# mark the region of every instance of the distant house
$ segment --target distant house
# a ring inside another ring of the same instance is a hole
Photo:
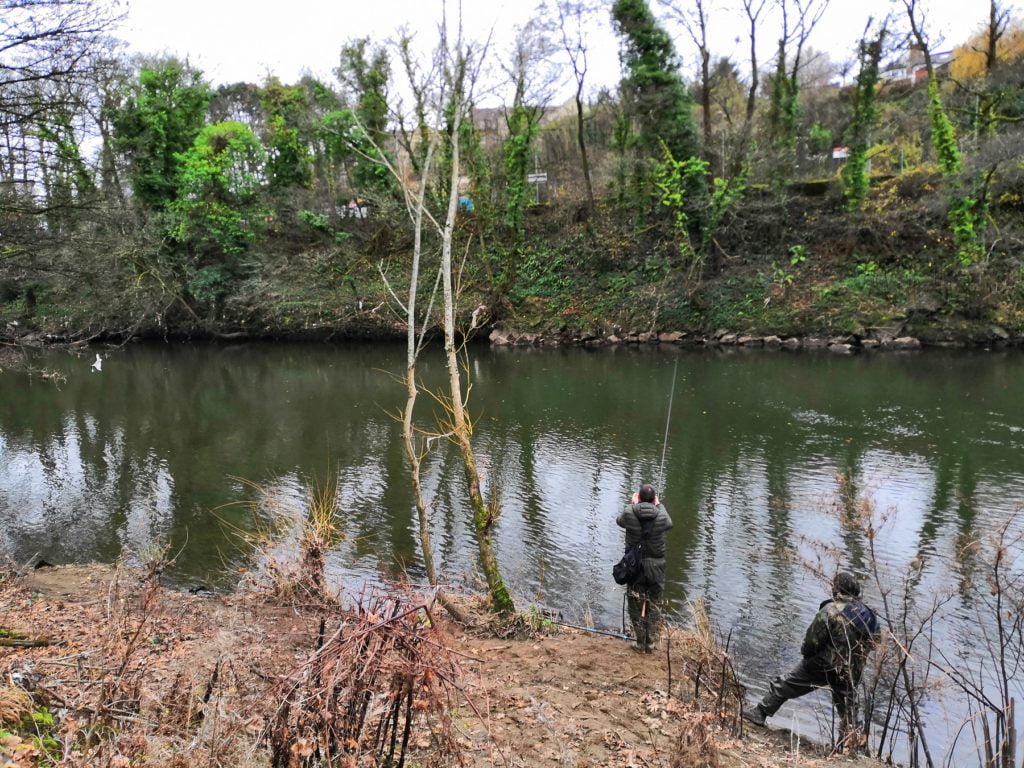
[[[915,84],[927,78],[924,53],[920,46],[912,44],[901,59],[880,72],[879,77],[882,82],[893,83]],[[942,51],[931,54],[932,64],[937,74],[942,74],[949,66],[954,59],[954,51]]]

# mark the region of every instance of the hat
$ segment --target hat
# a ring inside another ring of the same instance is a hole
[[[857,580],[851,573],[843,571],[836,574],[833,580],[833,588],[837,593],[851,597],[859,597],[861,590],[860,584]]]

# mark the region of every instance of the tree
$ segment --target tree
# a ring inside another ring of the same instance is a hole
[[[87,103],[92,94],[91,83],[104,66],[104,54],[113,47],[106,35],[120,17],[106,4],[93,0],[0,0],[0,215],[16,211],[19,216],[47,215],[52,226],[60,212],[83,203],[82,194],[93,191],[92,169],[87,167],[78,146],[95,127],[85,123],[94,112]],[[33,194],[37,183],[44,191],[43,205],[36,205]],[[4,225],[5,238],[9,243],[17,228]]]
[[[174,264],[188,294],[200,303],[216,302],[221,299],[229,283],[238,276],[239,258],[256,238],[266,214],[259,198],[265,170],[266,157],[262,145],[248,127],[234,121],[209,125],[199,133],[190,149],[181,155],[177,197],[169,206],[171,236],[184,252]]]
[[[721,158],[716,158],[713,151],[711,101],[712,97],[711,54],[708,38],[708,22],[711,0],[691,0],[685,9],[674,0],[659,0],[681,23],[697,49],[700,61],[699,70],[699,90],[702,116],[703,144],[704,157],[708,161],[711,172],[721,176]]]
[[[596,208],[589,158],[585,139],[584,124],[584,105],[583,96],[585,79],[588,71],[587,47],[587,35],[583,32],[592,22],[596,10],[593,4],[572,0],[556,0],[556,8],[562,45],[570,61],[576,85],[574,97],[576,109],[576,136],[580,154],[581,168],[584,179],[587,201],[588,216],[593,216]]]
[[[163,211],[178,195],[180,166],[178,157],[189,150],[204,125],[211,92],[200,71],[175,58],[167,58],[144,64],[140,69],[138,79],[115,112],[114,121],[116,145],[129,161],[132,188],[137,202],[148,210]]]
[[[532,166],[534,141],[539,131],[539,124],[553,93],[552,88],[556,75],[550,64],[551,44],[542,27],[535,21],[518,29],[507,61],[502,65],[513,91],[511,106],[506,108],[505,118],[508,132],[503,148],[506,208],[506,222],[513,233],[515,253],[506,271],[507,287],[513,285],[515,280],[515,264],[524,233],[524,221],[525,209],[532,196],[532,189],[526,178]]]
[[[620,85],[625,122],[619,131],[620,147],[632,143],[641,154],[634,175],[639,191],[647,195],[652,187],[649,175],[665,153],[680,163],[699,156],[699,142],[693,120],[691,98],[678,70],[678,60],[670,38],[657,22],[645,0],[617,0],[612,7],[612,19],[620,41],[620,59],[624,73]],[[686,176],[688,187],[685,198],[692,211],[687,220],[698,231],[704,223],[700,214],[706,194],[706,184],[696,174]]]
[[[902,0],[913,38],[923,55],[926,68],[928,84],[928,113],[932,144],[947,190],[947,217],[957,247],[960,266],[967,267],[979,260],[985,254],[980,241],[987,207],[984,188],[980,195],[975,191],[965,189],[961,175],[963,159],[957,140],[955,128],[946,111],[941,99],[926,29],[926,21],[918,0]]]
[[[1006,64],[1024,56],[1024,24],[1011,19],[1009,10],[995,0],[990,0],[988,21],[983,29],[954,51],[954,58],[949,67],[952,79],[969,94],[976,106],[973,117],[973,126],[976,142],[980,145],[995,135],[996,128],[1000,123],[1020,121],[1019,106],[1015,111],[1013,95],[1017,90],[1017,79],[1011,74],[1003,74]]]
[[[869,20],[859,45],[859,56],[860,68],[857,76],[854,100],[854,112],[848,136],[849,155],[842,171],[843,185],[848,207],[852,210],[860,209],[867,194],[869,183],[867,168],[867,157],[871,134],[877,118],[876,98],[879,75],[879,65],[887,32],[888,19],[884,20],[872,35],[873,20]]]
[[[769,129],[773,142],[780,153],[776,168],[780,178],[788,177],[793,171],[798,136],[799,112],[800,76],[805,46],[810,35],[827,8],[830,0],[777,0],[782,19],[782,27],[777,50],[774,73],[769,77],[769,90],[770,102],[768,116]]]
[[[362,159],[376,164],[398,183],[414,231],[408,299],[402,303],[407,332],[406,405],[402,413],[403,441],[411,469],[425,565],[432,583],[436,584],[427,516],[419,475],[423,454],[415,445],[413,419],[419,388],[416,377],[416,368],[433,304],[433,295],[424,314],[417,314],[423,246],[423,224],[430,223],[440,239],[440,261],[437,281],[442,289],[441,325],[444,336],[444,354],[448,377],[447,393],[435,395],[447,413],[438,436],[448,437],[459,452],[466,479],[466,490],[482,568],[494,610],[504,614],[514,612],[514,604],[501,574],[492,536],[500,511],[495,493],[489,505],[482,495],[479,471],[471,440],[473,427],[463,390],[461,358],[465,350],[458,342],[471,330],[456,326],[458,290],[453,254],[462,172],[463,127],[469,120],[474,87],[487,46],[476,47],[464,40],[460,15],[455,24],[455,39],[451,41],[448,18],[444,15],[440,24],[440,39],[434,58],[434,67],[424,72],[415,61],[406,35],[401,36],[399,44],[414,100],[414,125],[411,130],[401,118],[403,141],[410,149],[396,161],[373,144],[370,131],[363,131],[357,115],[353,118],[356,130],[365,134],[370,151],[361,153]],[[443,193],[434,197],[431,193],[435,173],[443,184]],[[431,200],[444,207],[443,217],[430,212]],[[446,602],[447,609],[458,614],[458,608]],[[403,165],[407,157],[411,168]],[[423,330],[417,333],[418,322]]]
[[[265,112],[267,129],[265,144],[267,152],[266,166],[269,186],[273,191],[296,187],[308,187],[312,180],[312,161],[308,94],[302,86],[284,86],[275,77],[267,78],[260,95],[260,104]]]
[[[448,91],[445,112],[447,120],[446,135],[449,150],[447,206],[441,233],[441,270],[444,307],[443,311],[444,349],[449,378],[450,432],[461,456],[467,484],[467,496],[471,506],[481,565],[495,610],[504,615],[514,611],[514,603],[501,575],[492,535],[500,511],[496,490],[492,488],[492,504],[486,504],[481,491],[479,473],[471,440],[473,428],[462,390],[462,379],[458,348],[456,341],[453,242],[459,194],[461,137],[460,126],[468,118],[472,97],[472,90],[484,52],[464,41],[460,16],[457,22],[455,39],[450,45],[446,19],[442,21],[441,48],[445,83]]]
[[[698,141],[692,114],[692,101],[679,72],[679,63],[670,37],[657,22],[645,0],[617,0],[612,7],[613,24],[620,40],[620,60],[624,71],[620,86],[626,114],[637,124],[637,141],[647,157],[660,157],[662,141],[675,158],[687,158],[699,155]]]
[[[739,175],[744,165],[748,163],[747,157],[756,105],[756,99],[759,82],[759,74],[757,60],[756,35],[761,13],[763,12],[766,0],[742,0],[744,9],[748,24],[748,34],[750,50],[750,79],[747,94],[745,113],[737,148],[733,156],[733,160],[729,167],[729,176],[734,177]]]
[[[335,73],[343,88],[343,93],[360,128],[367,140],[363,148],[376,147],[378,151],[385,152],[389,138],[388,125],[388,85],[390,77],[390,60],[386,49],[381,46],[371,47],[370,38],[361,38],[346,43],[341,50],[340,63]],[[364,158],[356,159],[352,172],[352,183],[358,189],[367,193],[378,189],[389,177],[381,171],[381,166]]]

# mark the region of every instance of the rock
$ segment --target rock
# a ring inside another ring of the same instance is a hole
[[[851,344],[843,343],[837,343],[835,344],[830,344],[828,348],[830,352],[837,354],[852,354],[854,348]]]
[[[994,325],[990,327],[990,333],[992,338],[1004,341],[1011,339],[1010,333],[1005,329],[1000,326]]]
[[[805,347],[812,348],[822,348],[828,346],[828,341],[820,337],[807,337],[803,343]]]
[[[493,329],[488,337],[490,342],[495,345],[510,345],[512,342],[510,335],[505,332],[498,329]]]
[[[651,332],[643,332],[638,335],[638,342],[642,344],[645,343],[657,343],[657,335]]]
[[[879,340],[870,338],[861,340],[861,347],[868,349],[873,349],[879,347],[881,343]]]
[[[727,333],[717,337],[717,339],[721,345],[731,345],[736,343],[738,338],[736,334],[732,333]]]
[[[921,347],[921,343],[916,337],[904,336],[893,339],[891,342],[885,343],[882,345],[892,349],[902,350],[917,349]]]
[[[682,332],[676,331],[674,332],[670,332],[660,333],[657,340],[661,343],[679,343],[686,334]]]
[[[763,338],[754,336],[742,336],[737,339],[737,344],[743,346],[763,346]]]
[[[513,343],[517,346],[531,346],[537,343],[539,337],[535,334],[526,333],[514,338]]]
[[[774,348],[780,347],[782,344],[782,340],[777,335],[766,336],[763,340],[764,346]]]
[[[792,350],[799,349],[803,344],[802,340],[798,337],[789,337],[784,340],[781,343],[784,348]]]
[[[614,334],[608,336],[606,339],[609,344],[617,344],[621,343],[622,339],[618,336]]]

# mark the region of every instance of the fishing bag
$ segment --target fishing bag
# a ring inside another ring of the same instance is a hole
[[[642,572],[642,562],[644,555],[644,545],[649,535],[650,528],[654,521],[653,520],[646,522],[641,522],[641,539],[637,544],[627,547],[621,559],[613,566],[612,573],[614,581],[621,585],[629,585],[634,583],[640,576]]]

